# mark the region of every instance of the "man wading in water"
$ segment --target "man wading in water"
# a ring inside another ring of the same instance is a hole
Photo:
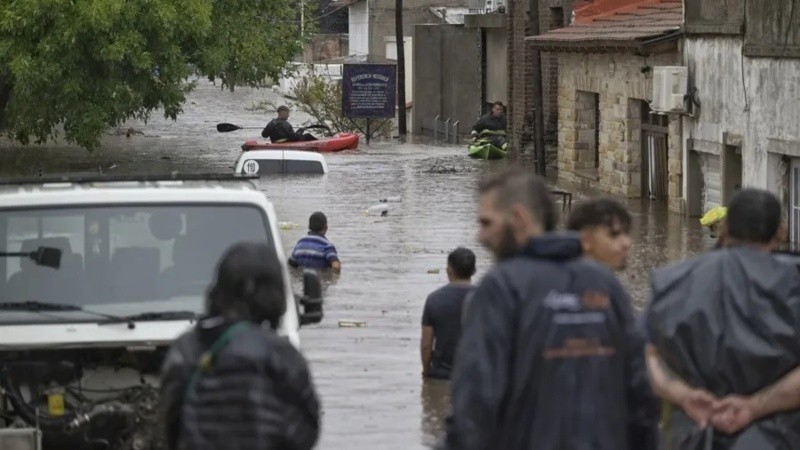
[[[448,450],[547,450],[580,449],[649,450],[656,448],[659,405],[647,382],[642,337],[636,329],[629,297],[610,270],[582,257],[580,240],[573,234],[552,233],[557,217],[550,191],[542,180],[522,170],[499,173],[481,183],[479,205],[480,241],[495,253],[499,263],[483,279],[472,296],[456,358],[452,381],[452,410],[443,447]]]
[[[324,213],[318,211],[313,213],[309,219],[309,233],[298,241],[293,250],[288,262],[291,267],[298,268],[307,268],[319,270],[325,270],[329,269],[335,274],[341,273],[341,264],[335,246],[327,239],[326,234],[328,230],[328,223],[327,218]]]
[[[476,257],[472,251],[466,248],[461,247],[456,249],[448,255],[447,274],[449,283],[429,295],[425,304],[422,318],[421,357],[424,378],[449,379],[452,368],[454,356],[461,333],[462,309],[465,297],[472,291],[471,278],[475,272]]]
[[[653,298],[646,315],[647,331],[650,343],[647,347],[648,363],[653,385],[659,396],[676,406],[664,425],[663,438],[665,450],[698,450],[712,447],[716,450],[744,450],[755,449],[784,450],[797,449],[800,444],[800,281],[796,267],[780,262],[770,254],[779,244],[783,236],[780,202],[772,193],[756,189],[744,189],[734,195],[721,228],[722,248],[654,271],[652,276]]]
[[[625,269],[631,244],[630,232],[632,220],[630,215],[623,205],[613,199],[601,198],[587,201],[576,206],[572,211],[567,225],[568,229],[579,233],[584,254],[593,260],[602,264],[615,271]]]

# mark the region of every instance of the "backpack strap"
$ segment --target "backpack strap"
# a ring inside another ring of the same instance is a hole
[[[198,363],[191,375],[185,391],[185,397],[194,391],[196,385],[204,373],[209,372],[213,365],[215,359],[234,337],[252,328],[253,324],[249,322],[242,321],[234,324],[228,327],[211,345],[208,350],[202,353],[199,358]]]

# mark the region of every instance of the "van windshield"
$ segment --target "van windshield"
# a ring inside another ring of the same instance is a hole
[[[236,242],[247,241],[265,242],[273,246],[267,218],[257,207],[242,205],[163,204],[142,206],[82,207],[0,210],[0,252],[31,252],[40,247],[53,247],[62,250],[61,267],[57,269],[36,265],[30,258],[0,258],[0,303],[33,301],[72,305],[103,314],[124,315],[174,310],[202,312],[205,306],[205,292],[213,279],[215,266],[224,252]],[[0,323],[31,323],[71,321],[97,321],[98,317],[79,311],[38,312],[13,310],[0,313]]]

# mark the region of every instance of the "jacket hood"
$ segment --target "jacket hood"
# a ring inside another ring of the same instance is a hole
[[[534,258],[557,260],[575,259],[582,255],[582,247],[577,233],[571,232],[552,232],[531,239],[522,252],[523,255]]]

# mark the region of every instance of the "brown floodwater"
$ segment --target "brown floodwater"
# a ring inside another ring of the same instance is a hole
[[[446,282],[446,252],[461,245],[475,249],[478,259],[477,281],[492,265],[491,255],[477,244],[476,203],[475,185],[483,173],[504,167],[506,162],[473,161],[466,157],[464,147],[437,145],[426,138],[402,143],[396,140],[374,142],[355,151],[325,156],[331,173],[323,176],[288,176],[260,180],[260,187],[274,203],[282,225],[282,243],[287,252],[304,233],[308,217],[312,211],[323,210],[329,218],[329,237],[336,245],[343,263],[343,276],[326,291],[324,322],[301,330],[304,353],[310,361],[324,410],[320,449],[410,449],[430,447],[440,436],[450,400],[447,382],[422,382],[418,351],[422,307],[426,295]],[[214,129],[218,121],[260,127],[268,120],[267,113],[247,109],[265,98],[279,103],[284,100],[271,91],[244,89],[228,92],[201,81],[176,123],[156,116],[147,124],[133,122],[127,125],[144,134],[105,136],[102,149],[92,153],[71,146],[51,144],[23,148],[7,142],[0,143],[0,176],[77,172],[132,173],[174,171],[201,172],[230,172],[244,138],[258,135],[257,129],[221,134]],[[637,200],[625,200],[635,218],[634,241],[629,267],[620,275],[638,307],[647,300],[650,269],[686,257],[712,245],[696,222],[667,212],[665,206]],[[389,196],[399,196],[403,201],[391,204],[387,217],[364,215],[366,208]],[[594,194],[565,185],[559,186],[575,193],[575,202]],[[362,321],[367,326],[356,328],[339,328],[339,321]],[[294,115],[290,120],[297,126],[310,123],[307,116]]]

